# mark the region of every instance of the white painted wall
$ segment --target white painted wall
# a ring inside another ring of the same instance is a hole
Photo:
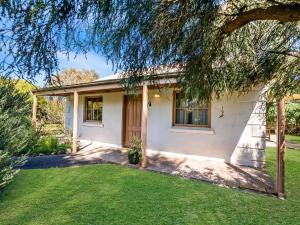
[[[266,126],[265,119],[265,104],[259,97],[259,91],[253,91],[239,97],[237,95],[224,97],[220,101],[213,100],[211,104],[211,128],[196,128],[192,129],[188,128],[176,128],[172,127],[173,89],[165,89],[160,92],[160,97],[155,99],[154,94],[158,92],[157,90],[150,90],[149,97],[151,104],[149,108],[148,123],[148,149],[156,151],[177,153],[201,156],[216,159],[235,164],[259,167],[264,164],[264,155]],[[83,116],[84,96],[79,96],[79,114],[78,123],[79,139],[84,140],[103,143],[114,146],[120,146],[122,134],[122,115],[123,93],[109,93],[101,94],[103,97],[103,126],[94,126],[83,123]],[[67,122],[72,120],[72,99],[68,100],[66,110],[66,127],[72,128],[72,125]],[[223,106],[224,116],[219,118]],[[70,109],[68,113],[68,104]]]
[[[151,149],[163,151],[196,155],[200,155],[205,157],[214,158],[235,164],[254,166],[261,166],[264,160],[265,134],[265,104],[259,100],[259,91],[254,91],[238,98],[237,96],[225,97],[218,101],[212,101],[211,110],[211,129],[203,128],[198,131],[189,132],[189,128],[182,129],[185,132],[178,133],[179,129],[172,128],[172,89],[166,93],[162,93],[160,98],[154,98],[154,90],[150,94],[152,105],[149,111],[148,146]],[[219,118],[223,106],[224,116]]]
[[[78,130],[78,135],[79,139],[94,142],[101,142],[105,144],[114,146],[121,147],[122,123],[122,109],[123,93],[119,92],[114,93],[106,93],[99,95],[103,97],[103,103],[102,124],[90,123],[83,121],[84,117],[83,113],[84,111],[84,100],[85,96],[92,96],[98,94],[88,95],[79,95]],[[73,114],[73,110],[71,110],[71,113],[66,113],[66,121],[72,121]],[[72,106],[69,108],[73,108],[72,98],[68,99],[66,109],[68,109],[68,105]],[[68,124],[66,123],[66,127],[72,129],[72,124]]]

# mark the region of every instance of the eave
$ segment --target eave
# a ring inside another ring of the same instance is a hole
[[[121,84],[122,79],[111,79],[109,80],[101,80],[85,83],[61,86],[49,87],[37,89],[32,91],[33,94],[37,96],[65,96],[72,95],[75,91],[81,94],[91,93],[96,92],[98,93],[120,91],[125,91]],[[157,85],[161,86],[172,85],[176,84],[176,79],[178,72],[172,73],[158,74],[159,77],[157,81]],[[153,82],[149,81],[146,81],[145,84],[153,87]]]

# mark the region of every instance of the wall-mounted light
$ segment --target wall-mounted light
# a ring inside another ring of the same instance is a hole
[[[156,93],[155,95],[154,93],[154,98],[160,98],[160,94]],[[151,107],[152,105],[152,103],[150,99],[148,102],[148,107]]]
[[[224,117],[224,111],[223,106],[222,106],[219,117],[220,118]]]

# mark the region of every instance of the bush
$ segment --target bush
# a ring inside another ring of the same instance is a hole
[[[17,171],[15,167],[21,164],[24,161],[19,158],[14,157],[15,155],[19,155],[23,152],[27,145],[27,144],[34,134],[34,131],[31,124],[31,108],[30,97],[28,93],[22,93],[15,88],[15,83],[8,80],[0,77],[0,188],[3,188],[6,184],[10,182]]]
[[[299,102],[291,101],[286,101],[285,106],[286,127],[286,133],[291,134],[299,134],[300,130],[300,104]],[[268,127],[273,127],[271,128],[275,129],[277,117],[276,108],[276,103],[271,102],[267,104],[267,123]]]
[[[13,179],[14,175],[19,171],[15,169],[15,167],[20,165],[24,162],[24,158],[20,157],[21,158],[16,159],[9,154],[9,152],[0,150],[0,190],[4,188],[12,179]]]
[[[139,164],[141,162],[142,158],[142,144],[139,138],[134,137],[131,143],[130,149],[128,151],[128,157],[129,163],[134,164]]]
[[[47,155],[54,154],[63,154],[67,152],[67,148],[68,150],[70,147],[70,145],[66,143],[60,144],[58,138],[50,135],[51,136],[45,136],[40,139],[37,144],[37,145],[32,148],[29,153],[31,155],[39,155],[43,154]]]
[[[286,127],[287,133],[292,134],[300,134],[300,103],[298,102],[288,102],[290,103],[286,104]]]

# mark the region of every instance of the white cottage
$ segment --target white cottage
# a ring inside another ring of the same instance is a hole
[[[65,118],[65,127],[73,130],[73,152],[76,152],[78,140],[84,143],[92,143],[119,148],[128,146],[133,136],[138,136],[142,139],[145,154],[159,153],[163,155],[176,155],[184,157],[193,157],[220,161],[240,165],[259,167],[264,166],[264,157],[266,126],[265,113],[265,103],[261,95],[262,89],[254,89],[248,93],[240,96],[236,94],[222,97],[219,101],[213,98],[206,104],[200,104],[196,102],[187,102],[185,98],[176,87],[176,73],[166,73],[161,75],[160,84],[160,89],[144,83],[139,92],[132,95],[123,90],[117,76],[113,75],[93,82],[66,86],[46,88],[33,91],[36,107],[36,96],[41,95],[54,96],[67,96]],[[33,115],[34,121],[36,116],[35,109]]]

